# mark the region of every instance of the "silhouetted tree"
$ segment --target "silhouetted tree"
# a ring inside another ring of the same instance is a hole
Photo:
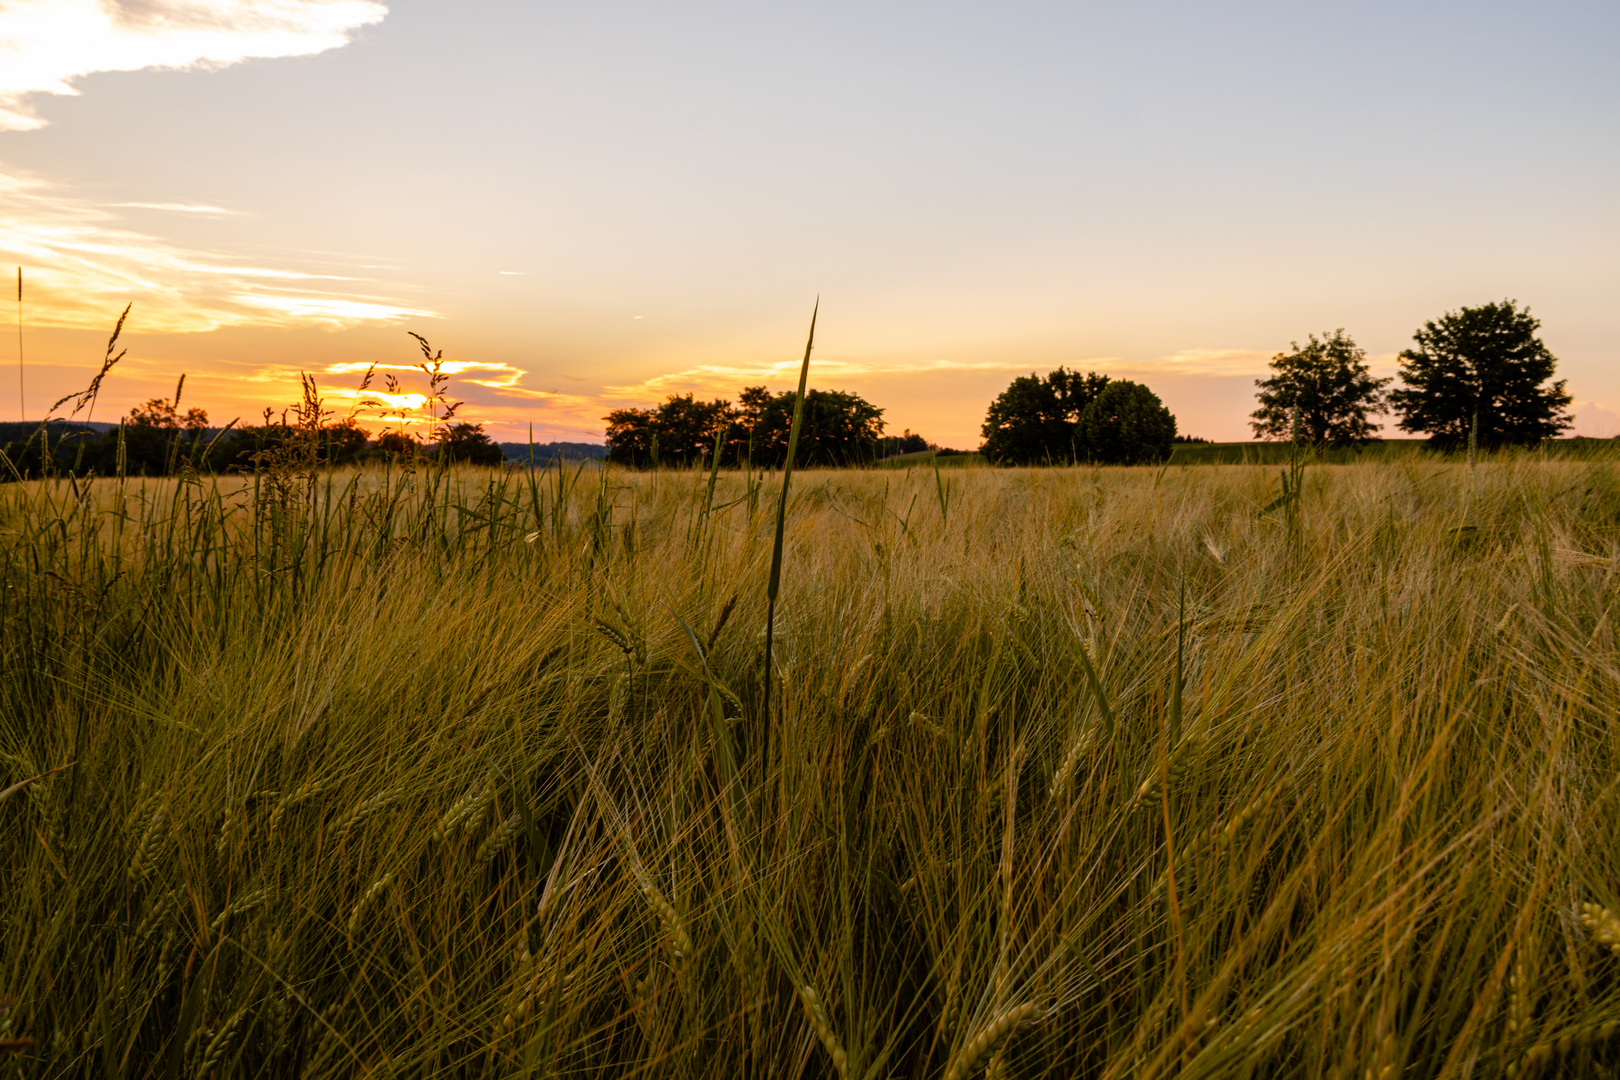
[[[1083,411],[1109,384],[1109,377],[1095,373],[1082,374],[1060,367],[1042,377],[1034,374],[1018,377],[991,405],[981,429],[984,440],[982,452],[992,463],[1012,465],[1070,463],[1088,458],[1079,443],[1078,425]]]
[[[835,466],[857,465],[876,459],[883,431],[882,410],[853,393],[810,389],[806,395],[796,466],[828,465]],[[765,387],[750,387],[741,392],[737,437],[733,444],[750,439],[752,462],[777,468],[785,463],[796,396],[795,391],[771,394]]]
[[[724,439],[720,460],[727,465],[739,464],[745,456],[755,465],[780,466],[785,460],[795,400],[794,392],[772,393],[763,387],[748,387],[741,393],[737,407],[724,400],[701,402],[692,395],[672,395],[656,409],[616,409],[605,416],[608,460],[633,466],[700,465],[712,460],[716,439]],[[854,394],[835,391],[808,390],[797,457],[798,465],[854,465],[876,458],[882,435],[882,411]]]
[[[906,428],[900,436],[885,436],[881,441],[881,452],[884,457],[923,452],[934,448],[924,437]]]
[[[46,443],[48,436],[41,433],[23,439],[11,440],[0,451],[7,461],[0,463],[0,483],[17,479],[36,479],[48,473]],[[49,464],[56,465],[54,458]]]
[[[715,441],[734,420],[735,414],[729,401],[721,400],[709,402],[699,401],[690,393],[686,395],[671,395],[657,408],[651,424],[658,437],[658,464],[679,466],[701,464],[711,460]]]
[[[485,433],[481,424],[457,422],[439,426],[434,433],[434,450],[437,455],[444,455],[451,463],[481,465],[501,465],[504,461],[504,453]]]
[[[1169,460],[1176,431],[1175,418],[1147,386],[1126,380],[1116,380],[1109,383],[1083,410],[1078,426],[1077,444],[1084,449],[1085,459],[1101,464],[1150,464]]]
[[[390,428],[378,435],[373,444],[375,449],[386,455],[395,455],[408,458],[416,455],[421,449],[420,444],[402,429]]]
[[[123,422],[125,473],[133,475],[163,475],[181,456],[182,428],[188,440],[195,442],[206,425],[206,412],[195,407],[182,417],[173,402],[165,398],[153,398],[132,409]],[[109,433],[112,440],[117,439],[116,433]]]
[[[1349,446],[1367,442],[1379,428],[1367,418],[1382,409],[1384,402],[1381,388],[1391,380],[1372,377],[1365,362],[1365,353],[1341,328],[1318,338],[1312,333],[1304,347],[1293,341],[1290,352],[1277,354],[1269,363],[1273,373],[1268,379],[1257,380],[1259,407],[1252,415],[1251,425],[1257,438],[1295,439],[1311,445]]]
[[[1401,412],[1400,429],[1428,434],[1433,445],[1450,450],[1466,445],[1477,418],[1477,443],[1481,448],[1533,444],[1558,435],[1573,423],[1566,410],[1571,400],[1563,380],[1542,386],[1555,372],[1556,360],[1537,335],[1541,323],[1511,300],[1470,308],[1466,307],[1424,324],[1414,335],[1417,347],[1400,353],[1402,387],[1389,393],[1390,401]]]
[[[605,443],[607,447],[607,460],[620,464],[642,467],[652,463],[654,431],[654,411],[631,408],[613,409],[606,417]]]
[[[340,421],[324,425],[321,431],[321,458],[326,464],[339,465],[351,464],[360,460],[368,448],[369,438],[368,432],[354,418],[350,417]]]

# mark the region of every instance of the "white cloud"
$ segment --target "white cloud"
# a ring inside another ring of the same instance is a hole
[[[377,0],[9,0],[0,7],[0,131],[34,129],[46,124],[35,112],[31,99],[38,94],[77,95],[74,80],[96,72],[224,67],[250,59],[310,55],[346,45],[355,30],[379,22],[388,12]]]
[[[32,324],[101,329],[126,303],[135,302],[140,328],[148,332],[204,331],[230,325],[267,326],[313,325],[341,327],[369,321],[429,316],[433,313],[375,294],[377,283],[362,279],[247,263],[242,259],[189,249],[122,226],[110,210],[60,193],[45,183],[0,172],[0,264],[24,267],[28,321]]]

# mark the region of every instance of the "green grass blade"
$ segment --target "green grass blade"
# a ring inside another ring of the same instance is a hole
[[[813,312],[802,363],[784,470],[782,491],[777,509],[770,573],[767,588],[767,617],[765,630],[763,692],[763,729],[761,739],[761,768],[768,773],[771,713],[774,618],[775,607],[779,593],[785,531],[785,516],[795,456],[801,431],[809,365],[819,305],[818,296]]]

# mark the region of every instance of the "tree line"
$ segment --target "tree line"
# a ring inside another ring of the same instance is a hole
[[[300,469],[396,460],[496,465],[504,464],[505,452],[476,424],[454,419],[462,402],[449,400],[442,353],[433,351],[425,338],[412,333],[423,356],[418,366],[428,380],[428,393],[418,408],[392,410],[400,424],[373,434],[356,419],[356,410],[388,411],[388,406],[368,396],[377,370],[374,363],[361,379],[354,409],[340,419],[326,407],[312,376],[301,374],[301,399],[279,414],[267,406],[259,423],[211,428],[206,410],[194,407],[179,411],[186,379],[181,376],[173,398],[152,398],[131,410],[117,425],[94,426],[88,421],[104,380],[126,353],[116,347],[130,310],[127,306],[112,334],[100,369],[84,390],[56,401],[41,424],[0,448],[0,482],[67,472],[74,475],[163,476],[186,470],[194,472]],[[399,398],[400,385],[391,373],[383,377],[390,396]],[[406,411],[419,430],[425,420],[426,439],[405,427]],[[56,416],[57,408],[70,406],[66,418]]]
[[[610,462],[639,467],[682,466],[709,464],[778,467],[785,463],[796,397],[796,392],[773,393],[761,386],[744,388],[735,404],[727,400],[700,401],[693,394],[672,395],[653,409],[614,409],[607,415],[606,442]],[[868,463],[885,454],[883,410],[850,392],[811,389],[806,392],[796,465],[854,466]]]
[[[1423,435],[1439,450],[1532,445],[1563,433],[1572,423],[1565,380],[1550,383],[1557,361],[1539,337],[1540,322],[1511,299],[1446,313],[1416,330],[1413,346],[1399,353],[1398,387],[1370,374],[1365,353],[1342,328],[1296,343],[1270,361],[1271,376],[1256,381],[1258,406],[1249,421],[1256,437],[1327,447],[1357,446],[1377,437],[1373,417],[1393,409],[1399,430]],[[151,398],[107,431],[55,420],[4,446],[0,480],[46,474],[53,468],[105,475],[166,475],[179,470],[249,470],[296,455],[311,464],[344,465],[403,457],[486,465],[502,465],[507,455],[478,425],[454,420],[457,404],[445,398],[438,356],[418,337],[431,389],[427,440],[395,427],[373,435],[351,415],[336,421],[325,411],[306,376],[304,402],[277,418],[266,408],[261,423],[214,429],[200,407],[179,411],[183,379],[173,399]],[[981,429],[983,457],[996,465],[1145,464],[1167,461],[1179,436],[1175,418],[1151,390],[1138,382],[1059,368],[1042,375],[1019,376],[990,405]],[[606,460],[631,467],[780,466],[785,463],[796,395],[755,386],[743,389],[735,402],[674,395],[653,408],[615,408],[604,419]],[[899,436],[884,434],[883,410],[852,392],[810,389],[806,396],[796,465],[860,466],[890,455],[939,448],[908,430]],[[112,363],[116,330],[103,368],[84,399],[90,401]]]
[[[1563,380],[1550,383],[1557,361],[1539,337],[1540,322],[1510,299],[1451,312],[1418,328],[1412,347],[1400,352],[1399,386],[1370,374],[1365,353],[1342,328],[1296,343],[1270,361],[1271,376],[1256,381],[1258,406],[1249,420],[1256,437],[1323,447],[1355,447],[1378,436],[1374,417],[1393,409],[1399,430],[1426,436],[1440,450],[1534,445],[1568,429],[1570,396]],[[981,428],[983,456],[994,465],[1149,464],[1168,461],[1175,443],[1194,440],[1177,432],[1176,419],[1152,390],[1137,382],[1059,368],[1042,375],[1019,376],[990,405]],[[785,456],[795,394],[750,387],[736,403],[675,395],[653,409],[618,409],[606,416],[608,460],[638,467],[707,463],[780,466]],[[798,465],[860,465],[898,451],[893,438],[883,436],[882,410],[849,392],[809,390]],[[908,431],[906,450],[930,445]]]
[[[1539,337],[1540,322],[1512,299],[1454,311],[1424,323],[1414,334],[1414,346],[1399,353],[1399,387],[1386,390],[1392,379],[1372,377],[1363,351],[1342,328],[1295,344],[1270,360],[1271,376],[1256,381],[1259,405],[1249,420],[1256,437],[1324,447],[1356,446],[1374,439],[1379,428],[1372,418],[1393,409],[1400,431],[1425,435],[1438,450],[1534,445],[1563,432],[1573,423],[1566,410],[1572,399],[1563,380],[1550,383],[1557,361]],[[1059,369],[1042,376],[1019,377],[992,403],[982,429],[984,455],[994,463],[1021,465],[1076,462],[1145,463],[1167,460],[1176,436],[1174,419],[1145,386]]]
[[[426,442],[393,428],[374,435],[352,419],[323,423],[311,429],[282,418],[267,418],[264,423],[220,429],[209,428],[205,411],[193,408],[191,421],[167,416],[168,399],[151,399],[117,424],[102,430],[64,420],[37,426],[24,437],[7,442],[1,450],[8,464],[0,466],[0,481],[72,470],[75,474],[166,476],[185,470],[196,472],[249,471],[296,451],[318,466],[339,466],[403,459],[491,465],[502,465],[506,456],[477,423],[442,424]]]
[[[1271,361],[1272,376],[1258,382],[1260,407],[1252,414],[1251,425],[1257,437],[1339,447],[1362,444],[1375,436],[1371,416],[1394,409],[1399,430],[1428,436],[1431,444],[1442,450],[1531,446],[1559,435],[1573,423],[1566,409],[1572,401],[1564,379],[1548,384],[1556,369],[1556,359],[1539,337],[1540,322],[1511,300],[1464,308],[1425,323],[1414,333],[1414,346],[1399,353],[1399,388],[1384,390],[1392,380],[1372,377],[1362,349],[1341,329],[1290,347]]]

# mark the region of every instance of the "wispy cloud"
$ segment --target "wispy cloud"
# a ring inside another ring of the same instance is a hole
[[[670,394],[697,393],[731,397],[747,385],[783,386],[797,381],[801,358],[795,358],[749,365],[698,365],[651,377],[638,383],[603,386],[602,400],[617,404],[661,401]],[[944,359],[890,360],[845,360],[828,358],[812,361],[816,384],[826,386],[838,381],[884,376],[998,371],[1027,373],[1035,367],[1027,361],[964,361]],[[1101,358],[1070,362],[1068,366],[1089,369],[1106,367],[1114,358]]]
[[[222,217],[232,212],[214,205],[176,202],[127,202],[101,206],[68,195],[39,180],[0,173],[0,257],[26,268],[30,320],[36,325],[102,328],[112,311],[132,301],[139,307],[138,326],[152,332],[203,331],[225,326],[344,325],[433,314],[377,293],[375,282],[281,267],[185,248],[121,224],[115,210],[143,210]],[[0,5],[0,132],[44,126],[34,107],[38,94],[77,95],[74,81],[95,72],[225,67],[249,59],[309,55],[345,45],[357,29],[381,21],[388,9],[376,0],[10,0]]]
[[[1143,370],[1159,370],[1181,374],[1198,375],[1250,376],[1269,374],[1269,361],[1275,354],[1254,350],[1227,348],[1194,348],[1180,351],[1140,365]]]
[[[116,208],[130,208],[182,213],[209,215],[227,215],[235,212],[223,208],[207,205],[168,203],[130,202],[108,204]]]
[[[254,264],[247,260],[194,250],[124,227],[112,210],[61,193],[43,181],[0,173],[0,264],[22,265],[28,284],[29,319],[33,324],[100,329],[110,313],[133,301],[139,312],[139,327],[147,332],[195,332],[227,326],[322,326],[338,328],[369,321],[433,316],[431,312],[379,294],[378,283],[351,277]]]
[[[0,8],[0,130],[27,130],[45,126],[31,99],[40,94],[75,95],[74,80],[97,72],[224,67],[250,59],[310,55],[346,45],[355,30],[378,22],[387,14],[385,5],[374,0],[10,0]]]

